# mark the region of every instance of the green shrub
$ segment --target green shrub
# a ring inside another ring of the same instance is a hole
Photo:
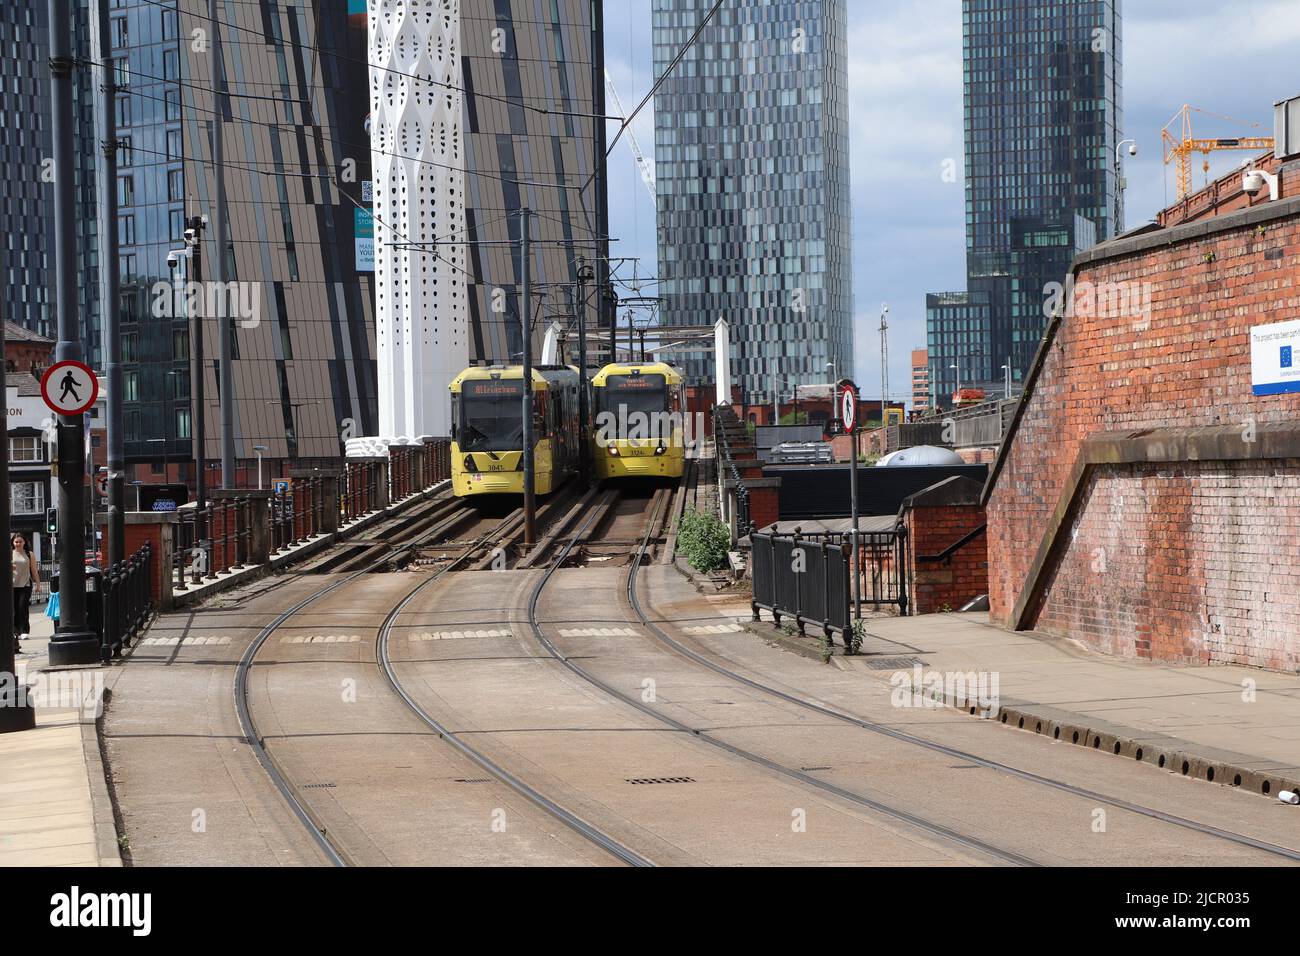
[[[685,512],[680,523],[677,542],[678,549],[685,555],[691,567],[700,572],[707,573],[726,567],[730,540],[730,530],[716,516],[691,509]]]

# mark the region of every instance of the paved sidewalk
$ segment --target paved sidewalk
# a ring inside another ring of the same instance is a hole
[[[1000,706],[1014,726],[1025,716],[1025,728],[1055,735],[1057,727],[1068,741],[1077,729],[1084,744],[1135,756],[1142,747],[1144,760],[1157,762],[1163,754],[1168,768],[1179,772],[1187,759],[1187,773],[1204,778],[1214,769],[1216,782],[1229,783],[1240,773],[1242,785],[1276,794],[1280,784],[1300,782],[1300,676],[1232,666],[1181,666],[1101,656],[1066,640],[1007,630],[989,624],[985,613],[951,613],[905,618],[885,617],[868,620],[862,658],[834,658],[837,665],[886,682],[898,671],[912,670],[918,661],[924,672],[997,674]],[[897,666],[879,670],[882,655],[897,659]]]
[[[0,736],[0,866],[122,866],[93,722],[81,722],[78,708],[37,706],[37,728]],[[17,662],[20,674],[25,664],[28,683],[49,663],[45,652],[54,627],[41,606],[31,608],[33,635],[23,641],[23,651]],[[82,682],[92,680],[93,670],[60,671]]]
[[[972,704],[983,713],[977,693],[964,694],[969,675],[997,680],[997,720],[1009,726],[1152,763],[1171,771],[1272,796],[1285,789],[1300,791],[1300,676],[1235,666],[1184,666],[1104,656],[1066,639],[1009,630],[989,624],[987,612],[935,614],[903,618],[883,614],[868,617],[861,657],[844,657],[837,642],[831,665],[897,689],[900,672],[914,680],[920,666],[921,690],[928,697],[934,680],[961,675],[963,680],[943,681],[942,701],[969,713]],[[717,592],[705,577],[690,572],[679,559],[676,566],[697,584],[708,604],[733,627],[743,627],[802,656],[821,658],[817,628],[809,628],[809,637],[798,638],[775,628],[766,610],[760,623],[751,622],[747,594]]]

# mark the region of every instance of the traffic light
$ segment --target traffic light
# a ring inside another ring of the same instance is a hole
[[[58,534],[58,508],[51,507],[46,510],[46,530],[48,534],[53,535]]]

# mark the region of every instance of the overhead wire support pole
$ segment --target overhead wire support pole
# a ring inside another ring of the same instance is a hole
[[[54,166],[53,212],[55,236],[56,300],[58,338],[54,355],[55,361],[83,361],[82,330],[78,307],[76,265],[76,210],[74,184],[73,73],[71,0],[49,0],[51,129]],[[50,666],[97,663],[100,659],[99,638],[88,629],[85,564],[85,460],[84,413],[57,416],[57,496],[59,539],[60,618],[48,648]]]
[[[221,90],[223,78],[220,22],[217,17],[218,0],[207,0],[211,31],[210,54],[210,82],[213,100],[212,133],[211,137],[214,181],[213,224],[215,252],[212,258],[211,280],[215,295],[210,297],[219,303],[216,320],[219,337],[219,376],[222,482],[224,488],[236,488],[238,484],[235,473],[233,383],[231,338],[232,331],[226,272],[228,262],[227,203],[225,184],[223,128],[226,100]]]
[[[99,214],[98,230],[100,247],[99,292],[107,386],[107,493],[108,497],[107,560],[110,567],[125,559],[124,523],[125,501],[125,469],[119,290],[117,208],[117,140],[115,111],[116,87],[111,55],[109,0],[95,0],[93,10],[99,62],[99,84],[96,106],[100,127],[101,160],[97,167],[98,210]]]
[[[522,297],[520,316],[522,336],[522,368],[523,390],[522,404],[523,424],[523,487],[524,509],[524,544],[530,548],[536,541],[534,414],[531,315],[530,221],[531,211],[526,207],[520,209],[521,263]]]
[[[577,293],[575,302],[577,315],[580,383],[579,398],[579,421],[580,439],[579,458],[581,469],[581,476],[584,487],[590,483],[590,461],[591,457],[589,423],[589,393],[586,318],[587,306],[585,286],[594,276],[589,270],[585,256],[578,256],[576,273]]]

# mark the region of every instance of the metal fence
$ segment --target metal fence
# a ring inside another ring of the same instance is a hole
[[[101,602],[99,617],[101,645],[101,658],[106,664],[111,658],[120,656],[123,647],[129,647],[144,627],[153,601],[152,589],[154,557],[150,545],[146,542],[134,555],[111,566],[101,574],[98,595]]]
[[[796,623],[801,634],[806,624],[821,626],[826,633],[842,633],[851,628],[855,608],[859,605],[879,611],[894,611],[903,617],[910,613],[911,601],[907,585],[909,543],[904,526],[882,531],[859,531],[857,552],[859,577],[855,589],[851,535],[843,531],[788,535],[756,533],[750,536],[753,543],[752,563],[753,607],[756,620],[759,608],[769,610],[778,624],[784,615]]]
[[[844,637],[852,628],[852,606],[850,598],[851,566],[848,547],[840,543],[808,537],[756,533],[751,534],[752,550],[753,613],[756,621],[760,608],[771,612],[777,625],[784,618],[789,618],[803,635],[808,624],[820,627],[827,636],[837,633]]]

